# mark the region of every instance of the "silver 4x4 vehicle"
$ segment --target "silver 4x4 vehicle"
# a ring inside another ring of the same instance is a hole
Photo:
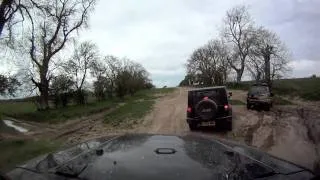
[[[254,84],[250,89],[247,95],[247,109],[258,108],[262,108],[267,111],[269,111],[273,104],[273,94],[271,93],[269,88],[267,84]]]
[[[218,87],[202,88],[188,91],[188,97],[187,118],[187,122],[189,125],[190,130],[195,130],[199,126],[214,126],[218,129],[232,131],[232,111],[231,106],[228,101],[228,97],[226,89],[223,85]],[[233,95],[230,92],[229,96]]]

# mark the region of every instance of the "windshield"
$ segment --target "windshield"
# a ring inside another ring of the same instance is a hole
[[[265,86],[254,86],[250,89],[249,94],[265,94],[269,93],[269,88]]]
[[[201,100],[205,97],[207,97],[212,100],[213,100],[217,103],[219,104],[217,105],[223,105],[227,104],[227,95],[225,89],[213,89],[209,90],[196,92],[196,94],[197,100]]]
[[[178,168],[195,175],[185,177],[199,179],[195,174],[213,172],[224,178],[226,172],[244,173],[248,170],[267,172],[262,174],[280,173],[274,169],[284,169],[286,176],[296,171],[296,165],[315,172],[319,171],[320,163],[320,67],[320,12],[320,0],[225,0],[137,0],[1,0],[0,5],[0,173],[11,175],[11,171],[19,169],[16,173],[24,172],[65,176],[78,179],[84,173],[91,175],[98,171],[102,174],[128,170],[126,176],[133,177],[136,169],[125,168],[145,162],[144,167],[151,167],[143,173],[157,174],[157,168],[162,169],[161,174],[184,179]],[[275,164],[258,162],[258,155],[242,154],[248,147],[254,147],[260,152],[271,154],[280,160]],[[239,143],[242,149],[234,154],[234,149],[223,143],[210,144],[210,139],[224,139]],[[135,135],[159,135],[149,139],[148,146],[138,147],[143,144],[135,142]],[[92,149],[90,144],[81,143],[103,137],[102,149]],[[109,140],[109,136],[121,136],[125,134],[133,135],[124,146],[121,139]],[[209,139],[195,148],[198,138],[188,145],[189,135]],[[193,153],[190,161],[178,159],[187,151],[185,143]],[[103,171],[100,164],[107,164],[110,169]],[[197,172],[189,171],[190,164],[196,167]],[[297,165],[281,164],[282,159]],[[197,163],[201,160],[209,158],[208,162]],[[221,155],[216,158],[211,153]],[[245,158],[251,159],[247,165]],[[157,164],[158,159],[165,161]],[[226,167],[232,163],[232,169]],[[126,162],[119,160],[128,158]],[[74,151],[67,150],[76,147]],[[142,148],[144,153],[138,153]]]

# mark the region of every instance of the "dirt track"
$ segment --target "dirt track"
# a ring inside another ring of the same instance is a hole
[[[179,134],[188,132],[188,127],[185,120],[185,114],[187,105],[186,90],[181,88],[177,90],[173,93],[157,101],[154,107],[154,109],[150,114],[145,117],[145,126],[141,127],[140,131],[149,133],[166,134]]]
[[[258,148],[269,153],[311,169],[314,169],[315,159],[319,158],[318,152],[317,148],[310,138],[310,132],[303,122],[318,118],[309,114],[305,117],[299,113],[299,106],[276,106],[269,112],[259,112],[251,110],[247,110],[245,105],[233,106],[233,131],[228,133],[218,132],[213,129],[201,129],[197,132],[190,132],[187,125],[186,120],[187,94],[187,88],[180,88],[168,96],[158,100],[152,112],[147,116],[145,118],[143,126],[138,127],[138,132],[169,134],[179,134],[194,133],[200,135],[229,139],[247,144]],[[233,91],[233,99],[237,99],[245,102],[246,92],[244,91]]]
[[[303,107],[302,105],[284,106],[275,106],[270,112],[247,110],[245,105],[232,106],[233,112],[233,128],[232,132],[218,132],[211,128],[203,128],[196,132],[190,132],[186,120],[187,94],[188,89],[184,88],[180,88],[164,97],[157,99],[152,112],[151,112],[135,126],[129,129],[124,127],[114,128],[103,123],[103,118],[107,112],[103,112],[76,120],[68,121],[64,124],[47,126],[41,125],[40,131],[36,131],[30,132],[29,136],[36,137],[45,137],[53,139],[61,139],[67,143],[75,144],[90,139],[114,134],[133,133],[143,133],[170,134],[181,135],[191,133],[202,136],[223,138],[235,141],[252,146],[256,147],[271,154],[311,169],[316,169],[315,162],[320,162],[320,144],[319,131],[311,131],[309,127],[320,126],[317,119],[320,119],[319,110],[319,106],[312,106],[313,109]],[[246,92],[242,91],[233,91],[233,99],[245,101]]]

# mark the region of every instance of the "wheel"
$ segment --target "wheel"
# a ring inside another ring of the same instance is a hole
[[[247,102],[247,108],[248,110],[251,109],[251,105]]]
[[[195,123],[188,123],[189,127],[190,130],[193,131],[197,129],[197,124]]]
[[[266,107],[265,108],[264,107],[265,111],[270,111],[270,105],[268,104],[264,106]]]
[[[219,131],[232,131],[232,120],[229,121],[225,120],[223,121],[217,122],[216,125],[216,129]]]
[[[215,101],[210,99],[203,99],[197,103],[195,107],[195,111],[199,116],[202,120],[208,120],[212,119],[216,116],[218,109],[218,107]]]
[[[230,122],[226,122],[225,125],[225,130],[228,131],[232,131],[232,121]]]

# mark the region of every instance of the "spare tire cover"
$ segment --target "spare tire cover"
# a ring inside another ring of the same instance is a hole
[[[217,112],[217,105],[213,100],[207,99],[206,100],[202,100],[197,104],[195,108],[196,112],[202,119],[207,120],[208,120],[215,117]]]

